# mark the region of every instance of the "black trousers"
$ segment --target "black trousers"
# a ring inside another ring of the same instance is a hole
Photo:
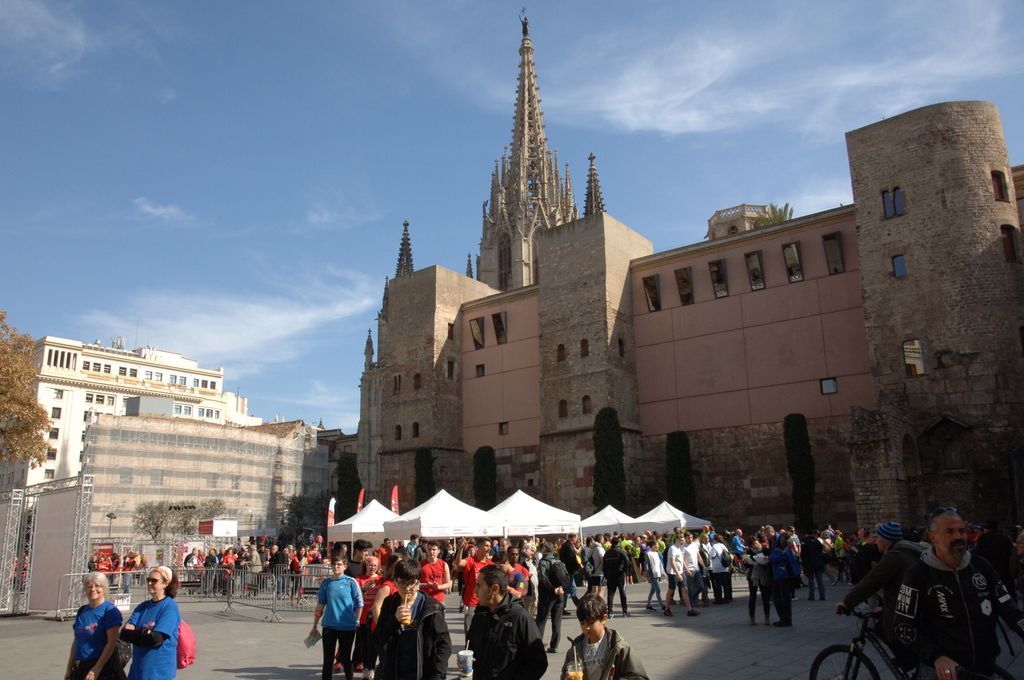
[[[557,649],[560,636],[562,612],[563,613],[562,598],[553,594],[553,593],[542,590],[539,597],[536,621],[539,631],[541,639],[543,640],[545,626],[549,615],[552,621],[552,634],[550,648]]]
[[[323,627],[322,633],[323,662],[321,680],[332,680],[333,667],[336,657],[342,666],[346,680],[353,680],[353,668],[351,656],[356,630],[347,631]]]
[[[609,611],[611,611],[614,594],[617,589],[619,593],[620,602],[623,613],[627,613],[627,600],[624,588],[623,576],[606,577],[607,595],[607,600]]]
[[[370,623],[360,624],[356,634],[355,645],[353,656],[353,662],[357,664],[362,663],[367,670],[374,670],[377,659],[377,654],[370,627]]]
[[[770,617],[771,607],[771,599],[770,586],[766,585],[760,585],[752,579],[748,579],[749,589],[749,595],[748,604],[749,616],[753,619],[755,615],[756,605],[758,590],[760,590],[763,613],[766,620]]]
[[[715,602],[730,602],[732,599],[732,576],[730,572],[712,572],[712,582]]]
[[[772,596],[776,611],[782,623],[792,624],[792,599],[793,589],[788,579],[774,579],[772,585]]]

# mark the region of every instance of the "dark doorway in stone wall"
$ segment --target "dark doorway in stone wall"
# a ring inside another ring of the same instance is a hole
[[[921,523],[923,517],[927,510],[922,487],[921,463],[919,450],[911,434],[906,434],[902,441],[902,464],[904,472],[904,478],[908,517],[902,519],[910,524],[905,528],[909,529]]]

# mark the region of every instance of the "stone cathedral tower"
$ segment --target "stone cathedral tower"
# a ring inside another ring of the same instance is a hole
[[[523,17],[519,72],[511,148],[496,163],[491,179],[490,195],[483,207],[483,227],[476,277],[493,288],[505,291],[533,284],[539,281],[540,269],[535,238],[540,231],[575,220],[578,216],[568,166],[563,180],[559,173],[557,153],[552,153],[548,147],[527,20]]]

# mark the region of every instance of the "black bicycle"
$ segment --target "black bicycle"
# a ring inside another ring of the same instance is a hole
[[[848,645],[839,644],[828,646],[815,657],[810,670],[809,680],[854,680],[858,678],[864,679],[877,680],[881,677],[873,661],[864,651],[869,643],[897,680],[914,680],[917,676],[916,670],[909,673],[902,670],[897,663],[895,657],[884,640],[875,633],[870,623],[879,620],[879,613],[874,611],[866,613],[855,611],[848,611],[860,620],[859,632]],[[957,670],[958,680],[969,680],[985,678],[1002,678],[1006,680],[1013,680],[1014,676],[997,665],[990,674],[980,674],[966,670]]]

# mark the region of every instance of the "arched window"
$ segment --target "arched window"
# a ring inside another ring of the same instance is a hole
[[[591,399],[589,396],[586,395],[582,397],[581,404],[581,411],[583,414],[587,414],[591,413],[592,406]]]
[[[1020,262],[1019,242],[1017,229],[1011,225],[1002,225],[1000,229],[1005,262],[1016,263]]]
[[[558,362],[563,362],[566,358],[566,352],[564,344],[560,344],[557,346],[556,357]]]
[[[568,402],[565,400],[560,400],[558,406],[558,418],[566,418],[568,415]]]
[[[421,389],[421,374],[417,373],[413,375],[413,387],[415,391]]]
[[[415,421],[412,425],[412,437],[414,438],[418,438],[420,433],[419,423]]]
[[[498,275],[499,289],[505,291],[509,289],[511,285],[512,263],[511,239],[507,233],[503,232],[499,235],[498,242]]]
[[[402,428],[400,425],[396,425],[394,430],[395,436],[395,440],[397,441],[402,439]]]
[[[589,344],[588,339],[582,339],[580,342],[580,348],[579,353],[581,358],[589,357]]]

